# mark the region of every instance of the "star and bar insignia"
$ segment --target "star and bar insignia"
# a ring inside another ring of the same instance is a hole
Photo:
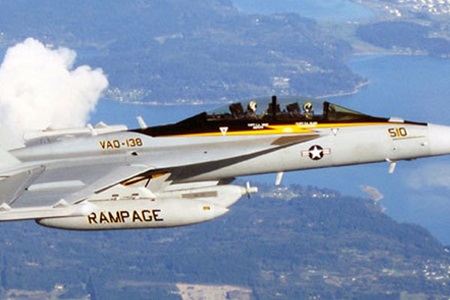
[[[311,160],[318,160],[322,159],[324,155],[328,155],[331,154],[331,149],[329,148],[325,148],[325,149],[319,145],[312,145],[308,150],[302,151],[301,155],[304,157],[308,156]]]

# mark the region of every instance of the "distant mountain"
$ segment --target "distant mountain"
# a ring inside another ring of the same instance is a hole
[[[108,75],[114,92],[109,96],[131,100],[171,100],[184,99],[217,100],[223,98],[233,99],[274,94],[298,94],[321,95],[352,90],[364,80],[352,73],[345,63],[352,50],[351,45],[332,36],[310,19],[306,19],[294,14],[280,14],[267,16],[242,14],[227,0],[192,0],[188,1],[172,0],[93,1],[83,0],[25,2],[12,0],[5,0],[0,2],[0,45],[7,47],[28,37],[33,37],[56,46],[66,46],[76,49],[79,55],[78,63],[84,63],[103,68]]]
[[[424,229],[415,225],[399,224],[384,214],[378,205],[369,200],[342,196],[336,192],[312,187],[293,186],[280,189],[263,186],[261,193],[249,199],[243,199],[225,216],[212,222],[181,228],[150,230],[95,232],[73,232],[42,228],[32,223],[4,223],[0,225],[1,243],[0,281],[3,298],[17,299],[26,295],[60,298],[80,298],[90,294],[92,299],[120,299],[127,298],[180,299],[180,293],[198,293],[208,300],[215,289],[233,299],[398,299],[406,296],[416,299],[432,298],[437,299],[449,297],[450,253]]]

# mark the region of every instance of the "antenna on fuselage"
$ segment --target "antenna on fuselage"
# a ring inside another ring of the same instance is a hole
[[[147,125],[146,123],[142,117],[141,116],[137,116],[137,118],[136,118],[139,125],[141,129],[145,129],[149,127]]]

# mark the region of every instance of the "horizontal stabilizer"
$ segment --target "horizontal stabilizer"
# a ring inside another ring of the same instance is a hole
[[[15,200],[19,198],[26,190],[35,180],[36,178],[40,176],[45,169],[42,165],[37,167],[19,170],[17,170],[13,173],[10,173],[6,175],[1,175],[0,186],[0,192],[1,190],[0,199],[0,203],[5,203],[9,205],[13,204]]]

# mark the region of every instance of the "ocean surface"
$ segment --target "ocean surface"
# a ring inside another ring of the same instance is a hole
[[[450,157],[438,157],[398,163],[395,174],[388,174],[388,163],[313,170],[285,173],[283,184],[297,183],[335,189],[344,194],[362,197],[370,197],[361,190],[364,185],[376,188],[384,197],[379,203],[386,208],[386,213],[398,221],[420,224],[426,228],[444,244],[450,244]],[[410,120],[450,125],[450,60],[446,60],[422,56],[378,55],[357,56],[350,60],[349,64],[354,71],[368,79],[370,83],[355,94],[330,98],[329,100],[371,115],[388,117],[395,116]],[[132,128],[138,127],[135,116],[141,115],[149,126],[179,121],[202,111],[209,110],[218,105],[180,106],[165,106],[126,104],[102,99],[91,119],[92,123],[103,121],[107,123],[122,123]],[[275,182],[275,174],[244,178],[254,182]]]
[[[390,56],[363,56],[352,59],[349,64],[353,70],[369,79],[369,85],[365,87],[358,93],[354,95],[335,98],[334,101],[372,115],[381,116],[394,116],[409,120],[450,125],[450,60],[441,59],[424,56],[406,56],[392,55]],[[387,208],[387,213],[399,221],[419,224],[431,231],[433,235],[445,244],[450,245],[450,157],[444,156],[417,160],[409,162],[399,162],[395,174],[388,174],[388,163],[369,165],[332,170],[323,177],[334,178],[332,185],[338,187],[341,183],[345,191],[352,193],[362,185],[369,185],[377,188],[385,197],[380,203]]]

